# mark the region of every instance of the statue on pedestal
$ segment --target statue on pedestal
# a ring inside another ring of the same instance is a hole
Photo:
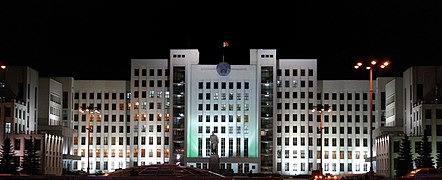
[[[212,133],[212,135],[210,135],[211,150],[211,154],[214,155],[215,155],[219,152],[217,152],[218,147],[218,143],[219,141],[217,135],[214,134],[214,130]]]

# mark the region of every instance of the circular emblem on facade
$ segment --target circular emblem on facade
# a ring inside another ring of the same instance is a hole
[[[216,68],[219,75],[222,76],[226,76],[230,73],[231,69],[231,68],[230,64],[229,64],[225,62],[222,62],[218,64]]]

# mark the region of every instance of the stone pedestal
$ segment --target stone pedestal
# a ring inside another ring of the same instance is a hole
[[[220,166],[219,159],[219,155],[215,154],[214,154],[210,156],[209,163],[209,170],[216,173],[220,173]]]

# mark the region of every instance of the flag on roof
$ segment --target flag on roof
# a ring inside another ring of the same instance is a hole
[[[223,42],[223,47],[226,47],[230,44],[226,41]]]

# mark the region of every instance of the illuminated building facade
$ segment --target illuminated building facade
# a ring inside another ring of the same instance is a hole
[[[36,130],[50,133],[56,140],[47,143],[59,144],[59,149],[53,149],[58,153],[50,174],[60,174],[59,168],[70,170],[83,170],[112,172],[118,169],[151,164],[174,164],[209,169],[210,145],[210,134],[215,133],[219,139],[217,153],[220,157],[220,169],[232,169],[234,173],[275,173],[283,175],[310,174],[322,165],[324,173],[338,174],[365,173],[370,169],[369,118],[369,80],[317,80],[317,59],[276,59],[276,49],[251,49],[249,65],[233,65],[221,60],[216,64],[200,64],[198,49],[182,50],[172,49],[168,59],[131,59],[130,80],[75,80],[69,77],[38,78],[38,72],[32,70],[26,82],[15,82],[11,78],[5,85],[18,85],[14,90],[5,92],[18,95],[24,101],[1,101],[0,111],[7,115],[2,120],[0,136],[20,136],[14,134],[33,134]],[[433,151],[440,146],[440,113],[439,69],[433,67],[420,67],[405,71],[403,78],[376,78],[374,89],[373,116],[376,142],[373,147],[376,155],[374,170],[379,174],[391,174],[399,136],[389,137],[388,132],[404,131],[411,135],[420,136],[424,129],[430,129]],[[318,129],[320,122],[319,113],[310,111],[319,104],[329,104],[333,111],[323,113],[323,138],[322,142]],[[25,138],[14,138],[14,144],[23,144]],[[11,69],[11,73],[22,74],[23,69]],[[424,83],[423,79],[434,81],[436,85]],[[99,111],[82,111],[91,107]],[[424,79],[417,75],[427,73]],[[435,91],[431,97],[423,96]],[[15,75],[6,73],[8,78]],[[419,141],[414,137],[413,142]]]
[[[436,162],[438,153],[442,148],[442,100],[442,92],[441,88],[442,80],[442,66],[412,66],[404,71],[402,77],[398,77],[390,81],[386,85],[386,94],[385,98],[386,106],[386,126],[381,128],[376,137],[377,157],[378,174],[391,178],[396,176],[396,172],[399,155],[400,146],[404,137],[404,134],[408,135],[411,143],[411,151],[413,154],[413,166],[418,166],[418,158],[422,140],[424,133],[428,134],[428,140],[431,144],[431,154],[435,166],[439,168],[441,165]]]
[[[37,148],[36,152],[40,158],[40,173],[51,175],[62,175],[63,162],[72,162],[64,156],[65,148],[68,148],[66,144],[62,144],[73,135],[68,133],[73,131],[71,130],[61,134],[61,84],[49,78],[39,78],[39,73],[34,69],[24,66],[9,66],[3,70],[1,79],[0,94],[0,130],[0,144],[3,145],[5,138],[10,138],[12,144],[14,148],[15,155],[13,159],[18,171],[22,170],[23,161],[26,150],[25,143],[31,140]]]
[[[220,157],[220,169],[232,169],[234,173],[275,173],[286,175],[311,174],[313,170],[319,169],[321,156],[320,147],[323,142],[323,165],[324,173],[338,174],[363,173],[369,170],[368,154],[370,149],[368,127],[368,102],[369,82],[364,80],[348,81],[343,80],[317,81],[317,59],[276,59],[276,50],[251,49],[249,65],[232,65],[221,60],[218,64],[200,64],[198,50],[171,50],[169,59],[132,59],[130,81],[86,80],[75,80],[73,85],[74,127],[77,131],[74,137],[74,156],[80,156],[81,160],[73,162],[73,170],[86,170],[88,161],[91,174],[97,170],[110,171],[122,168],[152,164],[174,164],[209,169],[210,145],[210,134],[215,133],[219,139],[217,153]],[[324,112],[324,134],[322,143],[318,131],[320,116],[311,109],[318,104],[329,104],[332,108],[332,112]],[[100,112],[91,116],[78,110],[86,107],[96,107]],[[88,122],[91,122],[90,144],[88,149]],[[375,97],[381,92],[375,91]],[[377,120],[374,127],[378,126]]]
[[[102,170],[108,172],[115,171],[115,169],[124,168],[132,166],[131,162],[132,158],[131,150],[137,147],[131,146],[130,140],[127,135],[131,134],[134,127],[133,123],[126,120],[129,115],[128,105],[126,96],[128,95],[126,84],[127,81],[121,80],[74,80],[75,89],[73,91],[73,104],[74,108],[73,119],[73,126],[76,131],[73,138],[73,155],[81,157],[80,159],[73,162],[73,170],[82,170],[87,172],[88,162],[89,162],[90,173],[94,173],[98,170]],[[99,111],[80,111],[85,108],[93,108]]]
[[[324,156],[324,172],[335,174],[368,172],[370,163],[365,161],[369,153],[368,116],[368,81],[317,81],[317,59],[276,59],[276,50],[254,50],[250,51],[250,65],[232,65],[222,61],[213,65],[199,64],[199,50],[171,50],[170,59],[133,59],[131,69],[131,99],[132,109],[131,117],[138,126],[155,127],[152,133],[146,133],[146,139],[152,139],[151,146],[140,147],[141,151],[152,152],[152,157],[147,156],[136,164],[169,163],[191,166],[208,169],[210,153],[210,136],[213,132],[219,137],[220,141],[217,153],[220,157],[220,169],[231,169],[236,173],[258,172],[267,173],[277,173],[285,175],[308,174],[320,167],[320,141],[317,129],[319,125],[319,117],[311,111],[312,107],[322,103],[330,104],[333,108],[333,113],[325,113]],[[139,139],[144,137],[132,133],[130,139]],[[135,117],[147,117],[146,122]]]

